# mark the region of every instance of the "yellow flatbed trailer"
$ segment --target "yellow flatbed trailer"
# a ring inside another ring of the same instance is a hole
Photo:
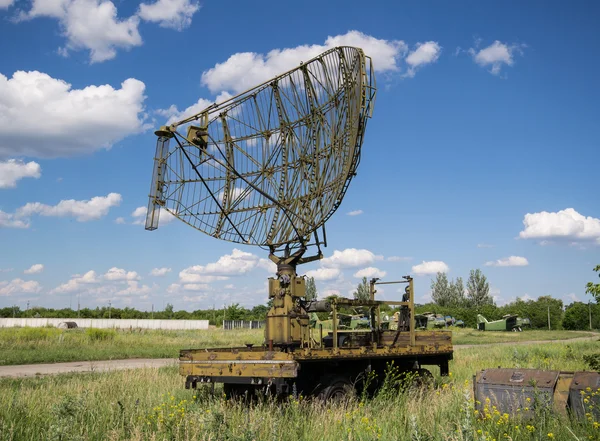
[[[406,331],[386,330],[378,333],[380,343],[364,344],[364,340],[373,336],[373,332],[352,332],[353,341],[362,341],[361,346],[330,348],[323,347],[311,348],[298,348],[292,351],[270,350],[264,347],[247,347],[180,350],[180,374],[186,377],[186,388],[195,388],[203,384],[223,383],[227,394],[249,390],[268,389],[277,394],[288,394],[294,391],[306,394],[323,394],[328,398],[343,389],[359,384],[365,373],[373,371],[381,382],[389,363],[393,363],[399,370],[423,373],[422,366],[439,366],[441,375],[448,374],[448,364],[453,355],[451,331],[418,331],[414,333],[415,344],[411,345],[411,332]],[[340,330],[339,335],[349,334]]]

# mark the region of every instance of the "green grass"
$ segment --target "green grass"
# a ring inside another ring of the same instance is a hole
[[[459,345],[462,344],[489,344],[506,342],[537,341],[563,340],[584,337],[588,337],[596,335],[600,338],[600,334],[583,331],[550,330],[526,330],[522,332],[483,331],[472,329],[468,329],[452,328],[453,332],[453,344]]]
[[[263,330],[240,330],[226,331],[221,329],[182,331],[82,329],[65,330],[54,328],[1,328],[0,333],[0,365],[45,363],[92,360],[102,360],[136,358],[177,358],[180,349],[193,348],[224,347],[240,346],[246,343],[261,344],[263,340]],[[589,333],[577,331],[525,331],[521,333],[507,332],[482,332],[470,329],[454,329],[453,334],[453,344],[484,344],[513,341],[566,339],[589,336]]]
[[[237,346],[247,343],[260,344],[263,339],[261,330],[238,330],[226,331],[218,329],[202,331],[178,331],[138,330],[124,331],[101,329],[80,329],[66,330],[54,328],[2,328],[0,332],[0,365],[44,363],[90,360],[102,360],[136,358],[178,358],[179,349],[205,347],[226,347]]]
[[[179,376],[175,367],[99,373],[59,375],[32,379],[0,380],[0,440],[237,440],[241,441],[262,440],[275,441],[320,440],[480,441],[600,440],[600,429],[595,428],[594,421],[571,421],[561,416],[541,412],[531,421],[491,414],[489,419],[478,418],[474,415],[472,396],[472,376],[478,369],[497,366],[579,370],[586,368],[582,356],[598,351],[596,342],[573,342],[569,344],[551,343],[516,347],[494,346],[458,349],[451,365],[451,376],[443,379],[436,376],[436,385],[433,389],[408,392],[399,392],[392,388],[385,389],[375,398],[363,400],[359,397],[338,405],[325,405],[299,398],[286,400],[282,403],[266,402],[250,406],[225,400],[217,387],[216,396],[183,389],[183,378]]]

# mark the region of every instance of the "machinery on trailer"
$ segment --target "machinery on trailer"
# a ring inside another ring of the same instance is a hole
[[[186,223],[216,238],[269,249],[269,258],[276,266],[276,277],[270,278],[268,292],[273,304],[266,317],[265,340],[261,347],[187,349],[180,352],[180,373],[186,377],[186,386],[194,388],[203,383],[225,383],[225,391],[232,394],[265,387],[279,393],[299,392],[318,393],[326,399],[344,393],[368,371],[382,374],[390,361],[403,370],[426,374],[421,365],[438,365],[442,374],[448,374],[448,363],[452,358],[451,333],[439,331],[415,331],[413,278],[406,276],[399,282],[371,281],[371,297],[366,301],[341,298],[310,302],[305,299],[305,279],[297,273],[298,265],[323,259],[322,246],[327,246],[325,223],[339,207],[358,166],[367,122],[372,114],[376,88],[371,60],[358,47],[335,47],[293,69],[223,102],[212,105],[200,112],[156,131],[158,137],[146,224],[148,230],[157,229],[161,211],[165,210]],[[337,315],[345,308],[360,308],[368,314],[368,329],[338,329]],[[384,301],[375,300],[376,285],[383,283],[405,283],[407,287],[401,301]],[[332,331],[309,325],[311,312],[332,312]],[[383,304],[399,306],[399,315],[394,329],[382,321],[381,308]],[[310,248],[315,254],[305,256]]]

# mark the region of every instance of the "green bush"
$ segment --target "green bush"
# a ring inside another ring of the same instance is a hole
[[[91,341],[110,341],[114,340],[114,339],[117,334],[114,329],[105,329],[91,328],[87,328],[86,333],[88,337]]]

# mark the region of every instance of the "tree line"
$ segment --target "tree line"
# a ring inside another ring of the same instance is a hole
[[[107,307],[83,308],[78,311],[70,308],[57,309],[40,307],[33,307],[23,311],[17,306],[0,308],[0,318],[60,318],[69,319],[82,318],[105,319],[111,318],[116,319],[162,319],[185,320],[208,320],[210,325],[221,326],[223,320],[264,320],[268,309],[268,305],[257,305],[250,309],[246,308],[236,303],[224,308],[197,310],[191,312],[184,310],[175,311],[172,304],[167,304],[163,311],[144,311],[128,307],[123,308]]]
[[[583,330],[590,329],[590,323],[592,329],[600,329],[600,284],[595,284],[591,282],[586,285],[586,292],[594,297],[597,303],[574,302],[568,305],[564,305],[562,300],[547,296],[542,296],[535,300],[523,300],[518,298],[514,301],[502,306],[497,306],[489,291],[489,283],[480,269],[471,270],[465,289],[461,276],[449,281],[446,273],[437,273],[436,277],[431,281],[431,290],[432,302],[416,306],[416,313],[433,312],[437,314],[450,315],[458,319],[462,319],[467,327],[477,327],[477,315],[481,314],[489,320],[497,320],[508,314],[516,314],[521,317],[530,319],[532,328],[543,329],[548,329],[548,321],[551,329]],[[594,268],[595,272],[600,272],[600,265]]]

